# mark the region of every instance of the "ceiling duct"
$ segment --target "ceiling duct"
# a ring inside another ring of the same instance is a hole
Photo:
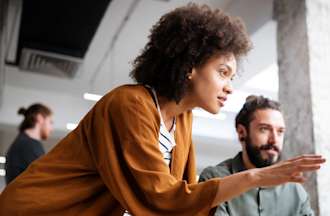
[[[28,48],[24,48],[23,47],[19,65],[20,69],[46,75],[50,75],[59,77],[64,78],[73,78],[75,77],[80,66],[82,62],[82,59],[61,54],[57,54]]]

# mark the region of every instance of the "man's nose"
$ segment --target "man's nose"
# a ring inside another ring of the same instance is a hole
[[[268,140],[270,144],[277,144],[279,140],[279,136],[276,131],[272,131],[269,137],[269,140]]]

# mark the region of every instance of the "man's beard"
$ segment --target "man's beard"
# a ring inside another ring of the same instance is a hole
[[[47,133],[46,129],[42,128],[40,131],[40,135],[41,139],[45,141],[46,140],[48,139],[49,135],[49,133]]]
[[[272,144],[264,144],[258,147],[253,145],[251,141],[250,136],[248,135],[245,140],[247,154],[252,164],[258,168],[266,167],[276,163],[280,160],[281,154],[281,153],[277,146],[276,146]],[[262,158],[261,150],[269,150],[271,149],[278,152],[278,156],[277,159],[275,155],[268,155],[268,157],[266,159]]]

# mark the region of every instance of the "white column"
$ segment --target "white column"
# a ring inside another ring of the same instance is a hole
[[[2,98],[4,86],[5,79],[4,81],[5,67],[5,61],[6,41],[6,33],[7,35],[6,26],[6,20],[8,5],[8,1],[6,0],[0,0],[0,107],[1,109],[2,102]]]
[[[313,207],[317,215],[325,216],[330,215],[330,117],[330,5],[330,1],[326,0],[274,0],[274,16],[278,23],[277,39],[278,49],[279,79],[279,99],[282,104],[287,125],[287,132],[285,142],[285,153],[286,157],[305,153],[317,153],[321,154],[328,159],[328,162],[319,172],[309,175],[309,179],[305,186],[310,195]]]

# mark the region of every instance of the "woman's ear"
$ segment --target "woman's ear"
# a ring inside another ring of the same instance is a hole
[[[192,70],[186,74],[186,79],[189,81],[191,81],[195,75],[196,73],[196,69],[194,68],[192,68]]]

